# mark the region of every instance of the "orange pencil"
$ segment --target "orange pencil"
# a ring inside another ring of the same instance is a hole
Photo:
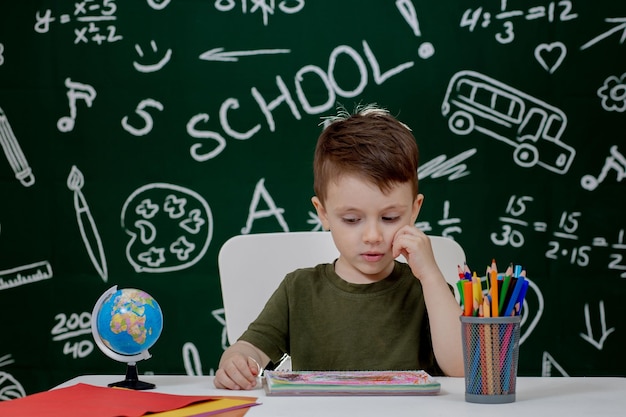
[[[497,269],[492,267],[491,272],[490,281],[491,279],[491,317],[498,317],[499,315],[498,310],[499,306],[498,289],[498,282]],[[495,265],[495,259],[492,264]]]

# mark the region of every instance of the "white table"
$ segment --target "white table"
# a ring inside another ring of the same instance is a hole
[[[331,417],[335,416],[348,417],[401,417],[432,416],[521,417],[626,416],[626,378],[608,377],[591,377],[587,378],[567,377],[544,378],[538,377],[521,377],[517,379],[516,402],[506,404],[477,404],[464,402],[464,378],[437,378],[441,384],[441,393],[436,396],[409,396],[370,397],[362,396],[328,397],[267,397],[262,389],[247,391],[232,391],[215,389],[211,376],[151,376],[141,375],[140,380],[156,384],[155,392],[191,395],[240,395],[257,397],[261,405],[252,407],[245,417]],[[103,386],[121,379],[119,375],[79,376],[58,386],[64,387],[79,383]]]

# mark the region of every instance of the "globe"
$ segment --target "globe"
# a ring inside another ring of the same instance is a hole
[[[132,288],[117,289],[116,285],[101,295],[94,307],[92,315],[92,334],[97,345],[106,355],[117,361],[128,363],[126,380],[109,386],[122,386],[137,389],[147,389],[155,386],[137,380],[136,361],[152,357],[148,351],[156,342],[162,333],[163,325],[163,315],[160,307],[154,298],[144,291]]]

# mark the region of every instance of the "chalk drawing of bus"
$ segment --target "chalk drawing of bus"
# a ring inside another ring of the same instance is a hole
[[[537,165],[556,173],[563,174],[567,172],[575,156],[575,149],[561,142],[560,138],[567,125],[566,115],[559,109],[489,77],[474,71],[465,70],[456,73],[450,80],[442,106],[442,114],[448,118],[448,125],[451,131],[459,135],[467,135],[474,130],[504,142],[514,147],[513,159],[518,165],[529,168]]]

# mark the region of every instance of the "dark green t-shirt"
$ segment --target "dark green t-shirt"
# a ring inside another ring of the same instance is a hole
[[[291,355],[293,370],[411,370],[422,369],[433,375],[443,375],[434,357],[428,319],[420,282],[413,275],[407,264],[396,262],[392,273],[386,279],[370,284],[351,284],[340,278],[334,271],[334,264],[321,264],[313,268],[299,269],[287,275],[257,318],[239,339],[253,344],[267,354],[272,362],[277,363],[284,354]]]

